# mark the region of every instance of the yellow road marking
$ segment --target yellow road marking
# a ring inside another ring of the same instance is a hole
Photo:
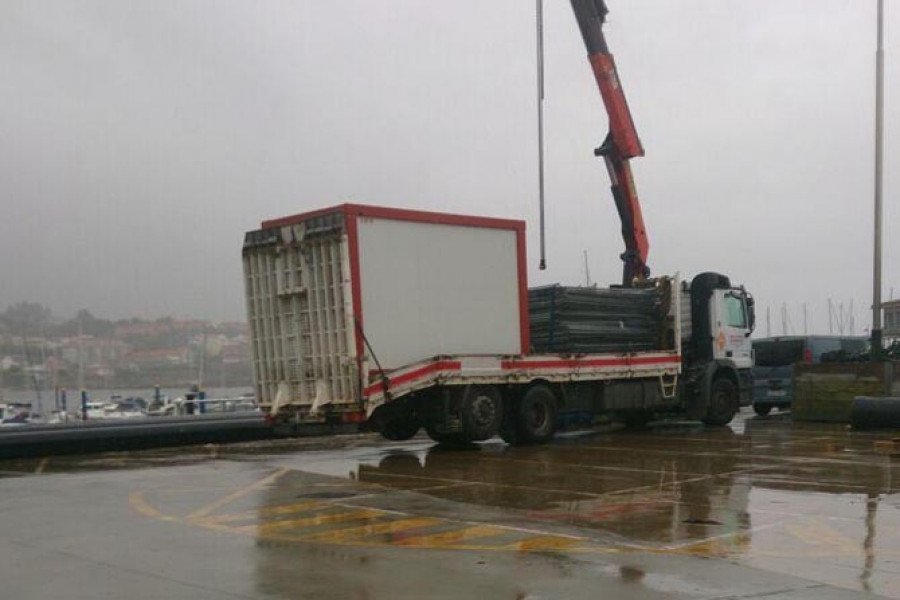
[[[49,460],[49,458],[45,457],[40,460],[34,472],[37,474],[43,473],[46,467]]]
[[[396,533],[407,530],[423,528],[439,524],[442,520],[426,517],[404,519],[387,522],[348,528],[294,537],[294,541],[302,541],[340,544],[368,536],[381,534]]]
[[[586,538],[507,526],[482,525],[432,517],[417,517],[401,512],[353,507],[332,502],[308,501],[285,505],[262,507],[258,511],[239,514],[215,515],[190,519],[164,513],[149,503],[146,496],[169,492],[173,490],[138,490],[129,495],[128,502],[137,513],[165,522],[180,523],[188,522],[206,529],[288,542],[304,543],[308,542],[350,546],[375,546],[484,552],[533,552],[600,553],[618,554],[636,552],[670,555],[690,555],[706,557],[735,556],[747,552],[747,557],[805,557],[844,555],[862,557],[861,548],[848,537],[828,525],[823,518],[809,517],[788,522],[781,521],[755,528],[669,546],[653,546],[618,544],[611,546],[601,545]],[[750,534],[776,528],[808,545],[807,549],[780,552],[750,546]],[[261,516],[275,517],[340,506],[348,512],[236,527],[227,524],[246,519],[257,519]],[[287,470],[282,470],[257,481],[192,513],[211,512],[282,475]],[[295,531],[291,529],[363,520],[379,519],[375,522],[351,523],[349,527],[313,532]],[[432,534],[415,531],[442,525],[462,527],[456,530]],[[487,543],[478,543],[478,539],[502,535],[525,538],[515,542],[492,540]],[[896,551],[880,552],[879,558],[900,557]],[[395,536],[383,535],[403,532],[408,534]]]
[[[411,537],[395,541],[393,544],[403,546],[422,546],[435,547],[452,546],[453,544],[476,538],[494,536],[509,532],[509,531],[492,526],[486,525],[479,525],[435,534]]]
[[[304,512],[324,507],[328,507],[329,504],[319,501],[308,501],[287,505],[283,505],[271,507],[263,507],[258,510],[242,513],[214,515],[199,519],[193,519],[207,523],[225,523],[238,521],[255,519],[261,517],[279,516]]]
[[[528,552],[542,551],[571,550],[577,543],[584,540],[578,540],[553,536],[538,536],[510,544],[505,548],[512,550]]]
[[[275,481],[290,470],[287,468],[283,468],[244,487],[239,489],[232,493],[200,508],[188,515],[188,519],[194,520],[205,517],[220,508],[242,497]]]
[[[133,493],[129,497],[129,503],[134,510],[148,517],[171,522],[178,521],[178,518],[164,514],[149,504],[146,500],[145,495],[145,491],[138,491]]]
[[[535,491],[543,493],[553,493],[582,496],[594,498],[604,495],[591,492],[577,491],[561,489],[547,488],[542,488],[524,485],[491,483],[480,481],[469,481],[461,479],[442,477],[423,476],[407,474],[402,475],[390,473],[377,473],[377,476],[392,479],[404,479],[428,481],[444,482],[448,485],[452,484],[480,486],[488,486],[496,488],[506,488],[518,490],[522,490]],[[651,486],[642,486],[642,488]],[[414,489],[410,491],[419,491]]]
[[[340,545],[379,546],[396,546],[421,549],[445,549],[479,551],[512,551],[531,552],[548,551],[621,553],[630,549],[595,546],[584,538],[560,535],[543,535],[541,531],[485,525],[472,525],[452,531],[399,539],[381,539],[365,540],[368,536],[395,533],[457,522],[431,517],[417,517],[395,518],[403,513],[372,509],[362,509],[349,512],[235,527],[223,523],[250,516],[287,514],[336,505],[322,502],[320,506],[313,506],[314,502],[262,508],[259,512],[201,518],[183,518],[166,514],[149,504],[145,496],[148,490],[141,490],[130,494],[129,503],[138,513],[166,522],[189,522],[206,529],[244,535],[257,535],[262,538],[295,542],[313,542]],[[391,520],[334,530],[292,534],[291,529],[380,517]],[[464,543],[470,540],[503,534],[520,535],[524,533],[533,534],[520,542],[501,544],[480,544]],[[203,508],[211,511],[236,498],[234,493]],[[245,493],[279,476],[280,471],[239,491]],[[634,547],[631,551],[653,551],[652,548]]]
[[[297,519],[274,521],[252,525],[230,528],[239,533],[254,533],[263,534],[275,531],[315,526],[327,524],[366,519],[371,519],[384,516],[384,512],[373,510],[364,509],[350,512],[326,515],[320,515],[312,517]]]
[[[786,524],[785,529],[802,542],[823,549],[827,549],[831,555],[839,552],[853,554],[859,553],[859,547],[852,540],[841,534],[822,521],[817,519],[813,521]]]
[[[732,549],[721,542],[719,538],[705,539],[698,542],[682,546],[673,550],[661,549],[661,553],[666,554],[683,554],[706,557],[721,557],[726,556],[730,553]]]

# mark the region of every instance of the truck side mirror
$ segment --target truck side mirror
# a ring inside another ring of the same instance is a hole
[[[750,332],[754,331],[755,325],[755,300],[751,295],[747,294],[745,296],[746,304],[748,312],[748,321]]]

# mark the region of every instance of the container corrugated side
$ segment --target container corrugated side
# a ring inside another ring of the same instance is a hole
[[[315,413],[322,407],[356,406],[359,396],[359,380],[350,284],[350,271],[347,233],[342,214],[335,213],[314,218],[304,222],[251,232],[246,235],[243,256],[248,319],[250,325],[252,353],[258,399],[262,407],[277,410],[286,405],[301,406]]]

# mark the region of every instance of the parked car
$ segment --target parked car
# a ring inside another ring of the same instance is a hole
[[[759,415],[768,415],[774,407],[783,410],[791,406],[793,398],[793,379],[794,365],[798,363],[819,364],[825,354],[840,352],[846,355],[857,355],[867,350],[869,341],[866,337],[852,336],[837,336],[812,335],[808,336],[784,336],[759,339],[753,341],[755,364],[753,371],[754,388],[753,397],[753,409]]]

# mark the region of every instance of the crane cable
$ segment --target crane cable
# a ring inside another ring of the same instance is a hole
[[[544,83],[543,17],[543,0],[536,0],[536,13],[537,85],[537,125],[538,129],[539,205],[540,257],[539,270],[546,270],[545,229],[545,188],[544,165],[544,141],[543,118]]]

